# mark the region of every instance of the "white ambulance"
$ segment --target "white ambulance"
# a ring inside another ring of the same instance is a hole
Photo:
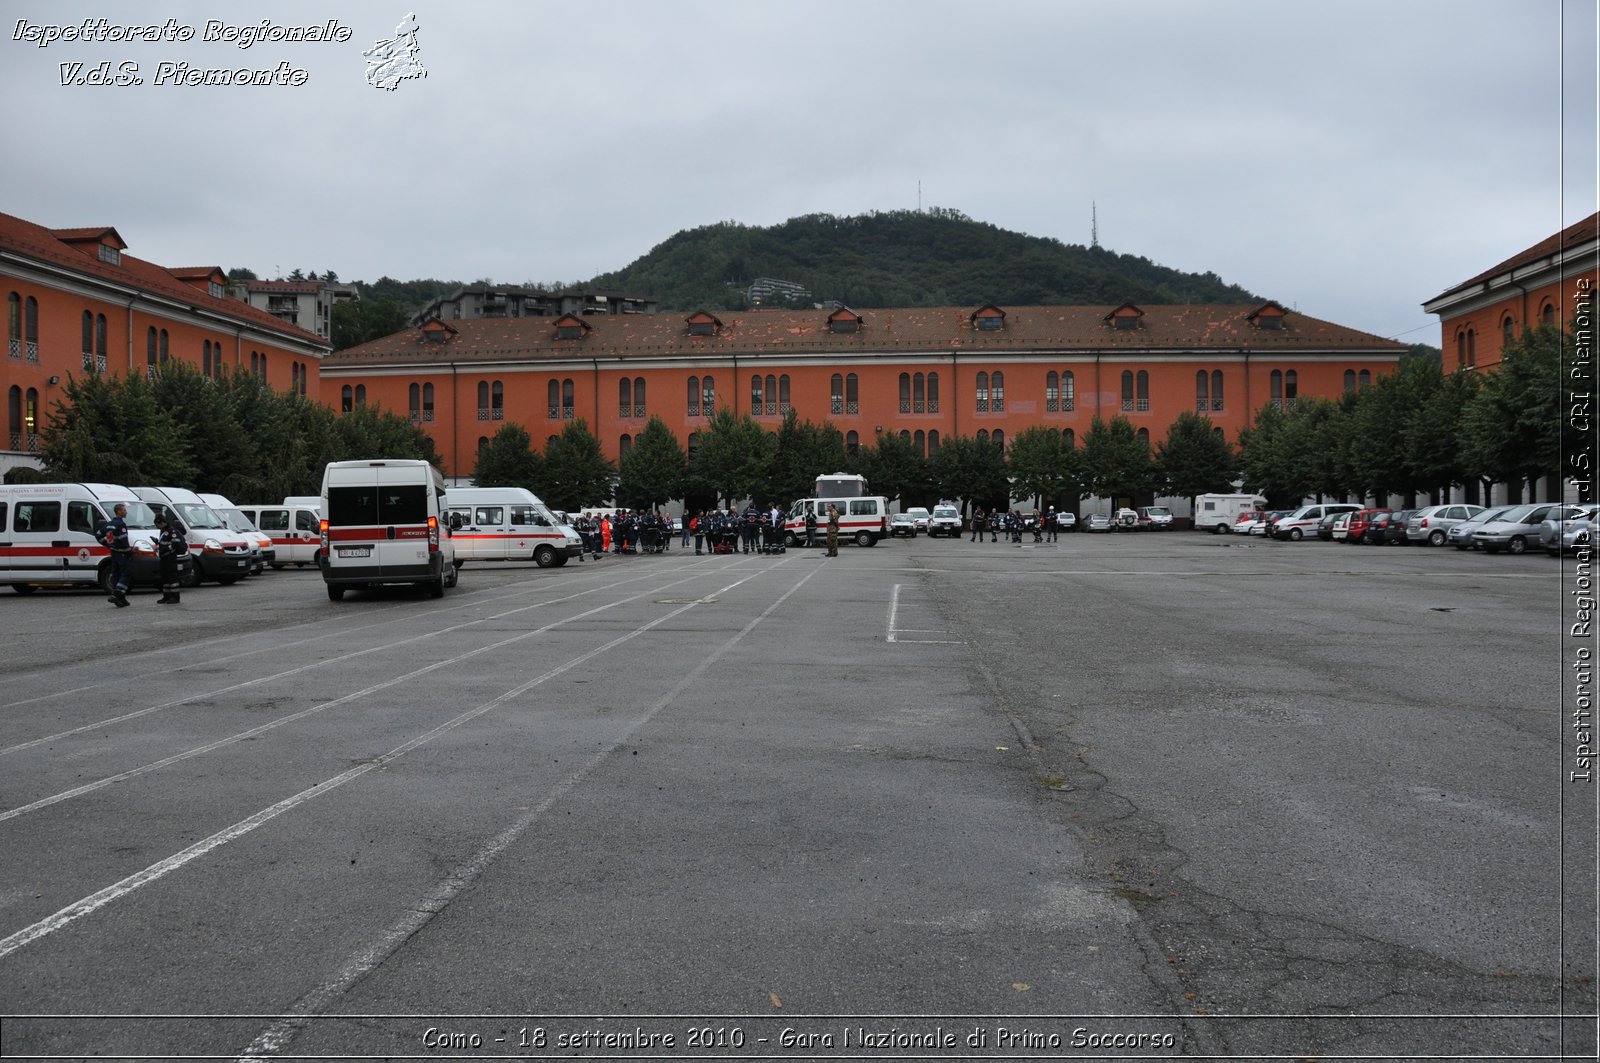
[[[243,504],[237,508],[271,539],[274,553],[273,568],[281,568],[287,564],[302,566],[307,564],[320,565],[320,499],[313,499],[309,504],[302,499],[287,499],[281,504]]]
[[[446,488],[446,501],[457,566],[471,560],[497,561],[510,560],[531,560],[540,567],[560,566],[583,553],[582,539],[575,530],[560,520],[529,490],[512,487]]]
[[[132,578],[134,586],[161,586],[155,547],[158,533],[154,525],[155,513],[126,486],[92,483],[0,485],[0,582],[9,583],[18,594],[29,594],[41,587],[99,586],[111,593],[110,549],[96,538],[96,532],[113,514],[116,504],[127,506],[126,522],[133,554]],[[192,565],[187,555],[179,560],[181,580]]]
[[[827,507],[831,504],[838,508],[840,542],[853,541],[861,546],[872,546],[889,535],[889,507],[887,498],[882,496],[851,496],[843,497],[800,499],[793,504],[785,519],[785,541],[787,546],[795,546],[805,542],[807,512],[816,513],[816,534],[818,543],[825,542],[828,526]]]
[[[193,491],[176,487],[134,487],[133,492],[156,512],[176,521],[185,529],[191,557],[196,564],[181,582],[187,587],[196,587],[206,578],[224,584],[230,584],[249,575],[253,566],[254,544],[227,527],[224,521]]]
[[[228,499],[220,494],[201,492],[199,496],[222,520],[227,527],[247,540],[253,547],[251,575],[259,575],[266,566],[274,561],[275,551],[273,539],[258,528],[251,517],[245,514]]]
[[[341,601],[346,591],[387,584],[424,585],[436,599],[457,582],[454,547],[447,524],[444,478],[430,462],[413,459],[335,461],[325,467],[321,499],[320,543],[322,572],[330,600]]]

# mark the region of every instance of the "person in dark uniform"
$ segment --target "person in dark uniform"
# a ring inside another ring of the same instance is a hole
[[[686,528],[691,528],[693,536],[696,555],[702,555],[702,549],[707,531],[707,512],[702,509],[693,518],[685,517]]]
[[[132,572],[132,550],[125,518],[128,509],[124,503],[117,503],[114,507],[112,516],[102,528],[99,537],[101,542],[110,549],[111,572],[113,592],[107,599],[118,608],[130,605],[126,597],[131,584]]]
[[[815,503],[807,502],[805,508],[806,548],[813,548],[816,544],[816,537],[818,524]]]
[[[155,524],[159,532],[156,546],[161,584],[163,594],[156,604],[180,604],[179,559],[189,550],[185,531],[174,521],[169,522],[166,516],[158,514],[155,519]]]
[[[1057,542],[1058,530],[1058,516],[1055,508],[1052,504],[1043,519],[1046,534],[1048,542]]]
[[[827,530],[826,534],[827,552],[826,557],[838,557],[839,533],[839,513],[834,503],[829,503],[827,510]]]
[[[761,515],[752,502],[746,506],[742,514],[742,537],[743,553],[747,554],[755,552],[758,546],[758,538]]]
[[[977,542],[981,540],[986,530],[985,516],[981,506],[974,506],[971,522],[972,534],[968,542]]]

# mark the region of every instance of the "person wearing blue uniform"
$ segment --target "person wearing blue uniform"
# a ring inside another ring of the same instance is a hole
[[[132,550],[125,518],[127,511],[126,504],[118,503],[114,506],[113,515],[101,529],[100,541],[110,549],[111,572],[113,592],[107,600],[120,609],[130,604],[126,597],[131,584],[132,570]]]

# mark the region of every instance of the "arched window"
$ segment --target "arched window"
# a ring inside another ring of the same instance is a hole
[[[291,361],[291,394],[298,394],[300,391],[301,375],[302,365],[297,361]]]
[[[1507,314],[1502,323],[1502,338],[1503,346],[1508,346],[1512,344],[1514,340],[1514,323],[1511,316]]]
[[[1224,378],[1221,370],[1214,370],[1212,373],[1211,388],[1212,411],[1222,411],[1224,407]]]
[[[634,379],[634,404],[633,417],[645,417],[647,404],[646,397],[646,382],[642,376]]]
[[[1003,430],[995,429],[991,436],[991,442],[998,448],[1003,450],[1005,445],[1005,438]]]
[[[1283,409],[1283,375],[1281,370],[1273,369],[1270,374],[1269,381],[1270,402],[1273,406],[1279,409]]]
[[[687,455],[691,462],[700,447],[701,439],[699,432],[694,432],[689,435],[687,442]]]
[[[37,451],[38,445],[37,435],[39,430],[38,416],[39,404],[39,391],[34,388],[28,388],[25,394],[23,413],[23,427],[26,437],[23,448],[31,452]]]
[[[167,329],[161,329],[159,335],[159,359],[162,364],[166,363],[169,358],[169,335]],[[262,356],[262,376],[265,377],[265,363],[266,357],[264,353]]]
[[[995,371],[991,377],[990,409],[995,412],[1002,412],[1005,408],[1003,372]]]
[[[1148,448],[1150,441],[1150,434],[1148,428],[1139,428],[1137,431],[1137,437],[1140,443]]]
[[[1201,370],[1196,373],[1196,408],[1198,412],[1208,412],[1210,408],[1209,389],[1209,375],[1207,371]]]
[[[1070,428],[1063,429],[1063,441],[1066,449],[1075,449],[1075,435],[1074,430]]]
[[[562,380],[562,408],[561,415],[563,419],[570,420],[575,418],[575,383],[570,377]],[[494,382],[494,393],[492,397],[492,405],[495,411],[494,419],[501,419],[503,415],[503,391],[501,382]]]
[[[1131,413],[1134,409],[1134,379],[1132,371],[1125,371],[1121,372],[1121,411]]]
[[[1063,412],[1070,412],[1075,410],[1075,380],[1073,372],[1065,371],[1062,375],[1062,403],[1061,408]]]
[[[918,456],[926,457],[926,437],[923,430],[916,430],[913,436],[913,444]]]
[[[1057,412],[1060,407],[1059,402],[1060,398],[1059,377],[1056,371],[1049,371],[1046,377],[1046,412]]]
[[[84,362],[86,369],[93,350],[93,314],[86,309],[82,314],[81,326],[82,332],[82,352],[85,357]]]
[[[716,394],[714,378],[708,375],[701,379],[701,401],[702,411],[705,416],[714,416],[716,408]]]
[[[408,409],[411,420],[415,422],[421,420],[421,388],[419,383],[412,382],[408,388]]]
[[[1284,400],[1286,408],[1294,409],[1297,401],[1297,371],[1288,369],[1284,375]]]
[[[1364,369],[1359,372],[1359,387],[1364,388],[1371,384],[1371,374],[1369,370]]]
[[[989,443],[989,433],[987,429],[980,429],[975,436],[980,443]]]
[[[899,412],[903,414],[911,414],[912,406],[911,378],[909,373],[901,373],[898,378],[899,386]]]
[[[24,325],[25,357],[27,361],[35,362],[39,361],[38,342],[38,303],[36,298],[29,296],[26,301],[25,306]]]
[[[926,381],[923,373],[917,373],[913,375],[912,386],[912,412],[920,414],[926,412]]]
[[[22,406],[23,396],[21,387],[14,385],[8,389],[8,432],[12,450],[22,450],[21,434],[22,430]]]
[[[763,388],[763,379],[761,375],[757,374],[751,376],[751,415],[760,415],[762,411],[764,395]]]
[[[765,379],[765,415],[774,415],[778,414],[777,403],[777,380],[775,375],[768,374]]]
[[[977,412],[987,412],[989,408],[989,375],[985,372],[980,372],[976,375],[975,382],[976,408]]]
[[[847,450],[850,454],[854,454],[858,452],[859,448],[859,436],[857,432],[853,430],[847,433],[845,438]]]
[[[477,419],[481,421],[488,421],[490,417],[490,397],[489,382],[485,380],[479,380],[476,389]],[[550,380],[547,386],[547,397],[549,401],[550,408],[549,417],[554,418],[559,416],[559,398],[558,383],[554,380]]]
[[[1467,365],[1466,356],[1466,338],[1465,331],[1459,331],[1457,335],[1457,346],[1458,368],[1463,368]]]
[[[1148,411],[1150,407],[1149,388],[1149,376],[1147,371],[1141,370],[1137,373],[1137,410],[1141,412]]]
[[[830,383],[830,413],[835,414],[842,414],[844,410],[843,375],[836,373],[831,376]]]
[[[791,383],[788,373],[779,376],[778,385],[778,392],[779,414],[788,415],[791,408]]]
[[[366,390],[365,385],[357,385],[355,389],[355,405],[359,408],[366,406]],[[266,359],[263,354],[263,361]]]
[[[341,413],[350,413],[353,408],[353,388],[349,385],[344,385],[341,389]]]
[[[158,363],[158,354],[159,350],[157,329],[153,326],[147,328],[147,369],[153,369]],[[252,351],[252,373],[255,372],[256,355]]]
[[[620,435],[618,452],[619,459],[626,456],[631,449],[632,443],[632,437],[627,434]]]
[[[937,373],[928,373],[927,378],[927,413],[939,413],[939,379]]]
[[[1356,372],[1352,369],[1346,369],[1343,374],[1343,390],[1350,393],[1356,389]]]
[[[1470,367],[1475,367],[1476,362],[1475,347],[1475,330],[1468,328],[1466,335],[1467,347],[1466,364]]]
[[[8,321],[7,326],[8,354],[13,357],[20,357],[22,353],[21,298],[18,292],[13,291],[8,294]]]
[[[909,445],[912,441],[912,437],[909,430],[901,430],[898,435],[899,439],[904,443]]]
[[[927,443],[928,447],[928,456],[931,458],[937,454],[940,443],[940,438],[938,430],[929,430]]]
[[[435,404],[435,386],[431,383],[423,384],[422,413],[424,422],[434,422]],[[306,374],[302,373],[302,382]]]
[[[631,417],[633,404],[632,385],[632,379],[624,377],[619,380],[618,393],[619,417],[626,418]]]
[[[209,378],[212,374],[212,347],[210,339],[203,340],[202,351],[202,373]],[[85,368],[87,368],[88,360],[88,352],[86,349]]]
[[[687,382],[687,416],[698,416],[700,412],[700,381],[698,377],[690,376]]]
[[[1556,324],[1556,309],[1554,304],[1550,302],[1546,302],[1543,307],[1541,313],[1541,324],[1545,326],[1554,327]],[[1469,333],[1469,347],[1470,345],[1470,331]]]
[[[477,443],[477,451],[480,456],[488,449],[489,443],[489,438],[486,436],[479,436]]]
[[[859,414],[859,382],[857,374],[851,373],[846,375],[845,386],[845,413],[850,414]]]

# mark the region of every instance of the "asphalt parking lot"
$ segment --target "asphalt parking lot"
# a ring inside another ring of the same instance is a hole
[[[328,601],[316,572],[296,569],[186,593],[175,610],[142,593],[123,611],[90,592],[3,597],[10,647],[0,666],[0,1014],[0,1055],[463,1057],[595,1054],[609,1036],[674,1037],[657,1055],[946,1058],[1031,1055],[1514,1056],[1592,1051],[1594,996],[1593,793],[1565,781],[1562,564],[1551,559],[1166,533],[1065,534],[1053,545],[918,539],[776,555],[611,557],[557,569],[469,564],[444,600],[389,590]]]

